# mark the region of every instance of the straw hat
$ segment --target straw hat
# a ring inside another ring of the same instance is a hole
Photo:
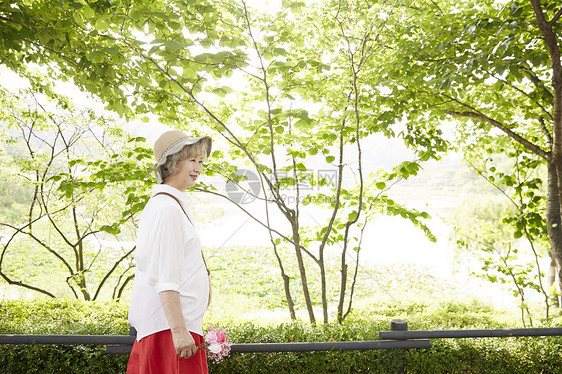
[[[207,158],[210,154],[212,145],[212,141],[209,136],[205,136],[196,138],[192,138],[182,131],[175,129],[164,132],[156,141],[153,148],[155,158],[157,163],[156,168],[156,174],[158,183],[162,183],[161,171],[160,168],[166,161],[168,156],[176,153],[182,150],[185,146],[201,142],[207,142]]]

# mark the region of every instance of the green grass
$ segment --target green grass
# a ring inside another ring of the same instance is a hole
[[[437,277],[428,268],[412,265],[373,265],[363,264],[358,273],[358,286],[354,294],[353,308],[350,317],[357,316],[373,318],[383,318],[387,321],[396,318],[408,320],[416,319],[418,315],[463,314],[462,318],[468,322],[470,313],[499,321],[506,325],[519,328],[519,310],[497,310],[483,301],[469,297],[463,284],[458,286],[453,282]],[[213,301],[207,314],[207,320],[214,321],[229,320],[249,320],[257,323],[277,321],[290,322],[289,313],[285,301],[283,287],[273,254],[264,248],[251,247],[241,248],[222,248],[220,252],[207,249],[206,253],[210,253],[208,261],[212,273],[213,291]],[[297,316],[304,321],[308,321],[308,317],[301,293],[300,281],[296,267],[287,266],[286,271],[291,277],[291,291],[297,302]],[[315,312],[317,319],[321,321],[320,284],[309,271],[309,286],[315,302]],[[335,319],[335,310],[337,306],[337,295],[329,294],[329,309],[331,322]],[[339,276],[335,264],[331,263],[329,279],[337,280]],[[443,326],[453,328],[457,324],[451,316],[452,320],[442,319]]]

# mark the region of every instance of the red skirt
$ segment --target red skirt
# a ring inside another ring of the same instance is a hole
[[[179,358],[176,352],[173,344],[172,335],[170,330],[164,330],[145,337],[139,341],[135,341],[130,355],[127,370],[127,374],[208,374],[207,362],[205,349],[199,349],[195,356],[187,358]],[[203,337],[195,333],[191,333],[197,346],[201,345],[204,341]]]

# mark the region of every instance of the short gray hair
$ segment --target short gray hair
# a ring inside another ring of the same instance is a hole
[[[178,173],[178,169],[177,164],[181,161],[191,157],[202,157],[205,161],[208,151],[208,143],[199,141],[199,142],[193,144],[189,144],[185,146],[178,152],[168,156],[164,164],[160,168],[161,175],[163,181],[169,176]]]

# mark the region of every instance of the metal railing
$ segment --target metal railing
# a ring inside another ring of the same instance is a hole
[[[391,331],[380,331],[379,336],[380,340],[372,341],[308,342],[280,343],[262,343],[232,344],[231,352],[245,353],[266,352],[301,352],[324,351],[373,350],[390,349],[418,349],[431,347],[430,339],[467,338],[492,338],[515,337],[552,336],[562,336],[562,328],[493,329],[459,330],[408,330],[407,322],[400,320],[392,320],[391,325]],[[0,335],[0,344],[58,344],[81,345],[107,345],[106,352],[110,354],[129,354],[135,339],[136,332],[132,328],[130,335],[22,335],[8,334]]]
[[[429,339],[409,339],[394,340],[384,339],[386,340],[366,341],[303,342],[285,343],[260,343],[232,344],[230,352],[245,353],[270,352],[298,352],[331,351],[368,350],[395,349],[414,349],[427,348],[431,346]],[[132,327],[129,335],[22,335],[8,334],[0,335],[0,344],[58,344],[81,345],[107,345],[106,354],[129,354],[135,339],[136,333]],[[401,325],[391,322],[391,329],[401,328]]]
[[[486,329],[464,330],[420,330],[398,331],[380,331],[379,336],[380,340],[391,339],[406,341],[410,339],[439,339],[462,338],[493,338],[516,337],[560,336],[562,336],[562,328],[524,328],[520,329]]]
[[[266,352],[297,352],[330,351],[369,350],[392,349],[409,349],[430,348],[430,340],[424,339],[406,340],[384,340],[370,341],[314,342],[276,343],[260,343],[232,344],[231,348],[231,352],[245,353]],[[135,339],[136,332],[131,328],[131,335],[118,335],[114,336],[106,335],[18,335],[10,334],[0,335],[0,344],[58,344],[81,345],[107,345],[106,353],[111,354],[129,354]]]

